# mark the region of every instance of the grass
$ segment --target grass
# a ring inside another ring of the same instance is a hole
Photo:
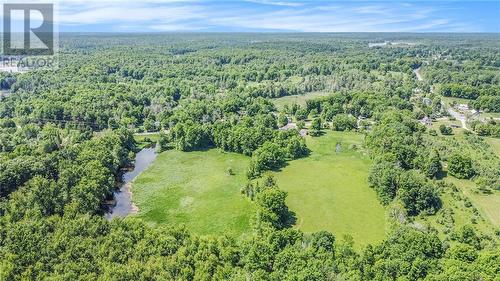
[[[148,133],[146,134],[142,133],[138,133],[133,135],[134,139],[137,144],[138,148],[141,149],[147,147],[149,147],[157,142],[160,137],[160,133],[154,133],[152,134]]]
[[[313,138],[307,137],[307,145],[312,151],[309,157],[292,161],[289,165],[276,174],[277,183],[280,188],[288,192],[287,204],[292,211],[296,212],[297,218],[296,227],[308,233],[323,230],[330,231],[339,238],[347,234],[352,236],[358,247],[384,240],[386,232],[385,209],[379,203],[374,192],[368,185],[367,180],[370,160],[359,148],[363,142],[363,135],[352,132],[327,132],[324,136]],[[336,153],[336,143],[341,143],[341,152]],[[355,144],[359,149],[351,148]]]
[[[460,128],[452,127],[452,129],[453,135],[457,135],[461,133],[463,133],[464,130],[460,121],[456,120],[452,120],[444,119],[446,120],[441,119],[433,122],[431,127],[440,135],[443,136],[445,135],[442,135],[439,129],[440,125],[444,124],[445,125],[449,127],[450,127],[453,125],[457,126]]]
[[[297,104],[303,107],[306,105],[306,101],[318,98],[327,96],[331,94],[330,92],[325,92],[319,91],[317,92],[313,92],[307,93],[303,95],[299,95],[287,96],[274,99],[273,98],[273,102],[278,110],[280,110],[286,105],[290,106],[294,104]]]
[[[488,112],[486,113],[481,113],[481,116],[482,118],[487,120],[491,118],[498,118],[496,119],[500,118],[500,113],[494,112]]]
[[[137,178],[132,184],[133,200],[139,209],[137,216],[152,225],[164,225],[169,226],[183,224],[193,232],[201,235],[212,234],[225,234],[242,235],[250,230],[250,217],[255,213],[255,205],[240,193],[240,188],[246,183],[245,172],[250,161],[248,157],[231,153],[224,153],[213,149],[208,151],[192,152],[167,151],[159,155],[151,167]],[[383,240],[386,232],[385,209],[379,204],[374,191],[368,187],[367,178],[370,161],[361,148],[363,141],[363,135],[352,132],[329,132],[322,136],[315,138],[307,137],[307,144],[312,151],[309,157],[292,161],[281,171],[275,173],[278,186],[289,193],[287,204],[297,215],[297,227],[307,233],[323,230],[331,231],[339,238],[347,234],[352,236],[358,247]],[[341,151],[336,153],[336,143],[341,143]],[[234,171],[234,175],[228,175],[228,167]]]
[[[486,218],[496,227],[500,227],[500,208],[498,208],[500,205],[500,192],[496,191],[493,191],[493,194],[484,194],[477,192],[477,188],[475,183],[469,180],[465,180],[457,179],[449,175],[445,181],[455,184],[462,192],[466,196],[470,198],[475,207],[479,210],[482,216]]]
[[[496,237],[495,231],[499,226],[500,212],[497,207],[500,203],[500,198],[499,193],[487,195],[474,192],[476,189],[474,182],[467,180],[463,180],[457,179],[451,176],[447,176],[444,180],[449,183],[453,183],[457,187],[458,191],[448,190],[444,190],[440,195],[443,205],[436,215],[428,216],[422,216],[417,218],[418,222],[428,223],[436,229],[441,239],[446,239],[447,235],[450,231],[459,229],[465,225],[471,225],[482,233],[486,234],[494,238]],[[466,201],[471,202],[471,205],[467,205]],[[451,244],[455,241],[449,241]]]
[[[488,137],[483,139],[487,140],[486,141],[491,147],[495,154],[499,157],[500,157],[500,139],[498,138],[492,138]]]
[[[443,204],[441,209],[437,214],[432,216],[419,218],[419,221],[427,222],[439,231],[440,236],[444,239],[451,229],[457,229],[464,225],[472,225],[479,230],[493,238],[498,236],[494,233],[500,225],[500,191],[491,190],[492,194],[485,194],[479,191],[478,187],[473,181],[469,180],[458,179],[446,173],[443,180],[448,183],[453,183],[458,190],[446,189],[440,194]],[[487,168],[493,169],[498,164],[496,156],[499,152],[499,143],[496,139],[490,138],[480,138],[474,135],[470,140],[463,134],[458,134],[453,136],[439,137],[432,137],[433,145],[441,148],[442,155],[448,156],[455,152],[459,152],[465,155],[469,155],[477,165],[482,164],[480,170]],[[485,144],[477,140],[484,139]]]
[[[474,100],[461,98],[449,97],[443,97],[445,96],[441,97],[441,98],[446,105],[451,106],[449,105],[453,102],[456,102],[458,104],[468,104]]]
[[[251,216],[255,213],[254,204],[240,193],[240,189],[246,182],[245,172],[249,163],[249,158],[240,154],[224,153],[214,149],[206,151],[194,152],[167,151],[159,155],[151,167],[137,178],[132,184],[133,200],[139,209],[138,217],[153,225],[176,225],[183,224],[193,232],[201,235],[214,234],[229,234],[240,235],[248,231],[250,227],[249,223]],[[227,174],[230,167],[233,171],[234,175]]]

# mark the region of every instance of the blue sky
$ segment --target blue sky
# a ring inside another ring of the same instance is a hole
[[[500,32],[500,1],[392,1],[311,1],[277,0],[217,1],[151,0],[147,1],[117,0],[59,0],[59,30],[63,32],[73,31],[86,32],[104,31],[109,32],[161,32],[184,31],[198,32],[209,31],[220,32],[233,31],[314,32]]]

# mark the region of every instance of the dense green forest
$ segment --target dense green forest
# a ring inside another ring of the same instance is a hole
[[[61,34],[58,69],[14,73],[0,72],[0,86],[4,95],[0,96],[0,280],[500,280],[500,262],[498,202],[500,191],[500,36],[493,34],[238,34],[174,34]],[[198,235],[184,226],[155,226],[133,217],[108,221],[103,216],[124,169],[133,165],[134,156],[145,144],[137,141],[137,134],[156,133],[157,139],[145,138],[143,142],[156,146],[156,150],[203,151],[214,148],[251,157],[240,194],[256,206],[251,212],[250,232],[245,235]],[[327,231],[305,233],[297,227],[294,211],[286,205],[288,193],[280,188],[272,174],[299,159],[309,158],[311,152],[304,137],[317,138],[331,131],[356,131],[364,136],[363,147],[349,147],[365,152],[370,160],[368,183],[387,212],[389,228],[383,242],[358,248],[350,236],[337,237]],[[327,94],[277,108],[275,100],[290,96],[306,97],[318,92]],[[410,43],[369,47],[369,43],[385,41]],[[476,186],[469,195],[461,185]],[[464,127],[455,123],[464,115]]]

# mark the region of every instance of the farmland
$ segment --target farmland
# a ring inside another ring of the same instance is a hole
[[[132,189],[134,202],[139,208],[138,217],[153,225],[172,225],[183,224],[195,233],[202,234],[218,234],[231,233],[239,235],[249,230],[249,221],[254,209],[252,202],[240,194],[240,189],[245,183],[245,171],[249,161],[247,157],[231,153],[221,153],[215,149],[206,151],[186,153],[172,150],[160,154],[150,168],[134,181]],[[227,174],[230,167],[233,171],[233,175]]]
[[[291,209],[297,213],[297,223],[296,227],[306,232],[312,232],[322,230],[327,230],[339,237],[346,235],[351,235],[356,243],[363,245],[380,241],[385,237],[386,226],[385,221],[385,210],[378,202],[374,191],[368,187],[367,179],[370,162],[367,156],[363,154],[363,135],[351,132],[342,133],[338,132],[329,132],[322,137],[306,139],[308,146],[312,151],[310,157],[293,161],[280,172],[276,174],[278,186],[289,193],[287,202]],[[341,145],[338,153],[336,145]]]
[[[338,236],[351,235],[359,245],[364,245],[382,240],[385,235],[385,210],[377,201],[374,191],[368,187],[367,178],[370,161],[363,151],[363,134],[348,132],[330,132],[319,138],[307,138],[307,143],[312,151],[309,157],[293,161],[280,171],[275,173],[278,186],[289,194],[287,203],[292,211],[297,213],[298,219],[295,227],[307,232],[323,230],[331,231]],[[194,232],[202,234],[235,233],[240,234],[248,231],[251,211],[254,207],[250,201],[240,194],[239,190],[245,184],[244,172],[248,165],[249,158],[237,154],[225,153],[213,149],[208,151],[194,152],[167,151],[161,154],[147,172],[140,176],[133,184],[134,201],[139,209],[138,217],[153,224],[184,224]],[[227,175],[229,167],[234,171],[234,175]],[[340,151],[336,152],[336,144],[340,144]]]

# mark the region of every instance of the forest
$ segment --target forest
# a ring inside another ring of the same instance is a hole
[[[496,34],[341,33],[297,34],[254,33],[80,34],[61,34],[58,69],[0,73],[0,280],[458,280],[500,280],[500,36]],[[133,167],[135,155],[145,147],[154,147],[159,157],[132,185],[132,201],[139,206],[137,215],[105,219],[124,172]],[[338,230],[358,218],[334,214],[351,208],[358,213],[378,215],[375,235],[360,217],[358,225]],[[363,203],[339,208],[324,200],[337,182],[344,187],[345,200]],[[413,44],[370,47],[369,42],[404,41]],[[193,217],[179,212],[199,207]],[[330,220],[327,230],[315,220]]]

